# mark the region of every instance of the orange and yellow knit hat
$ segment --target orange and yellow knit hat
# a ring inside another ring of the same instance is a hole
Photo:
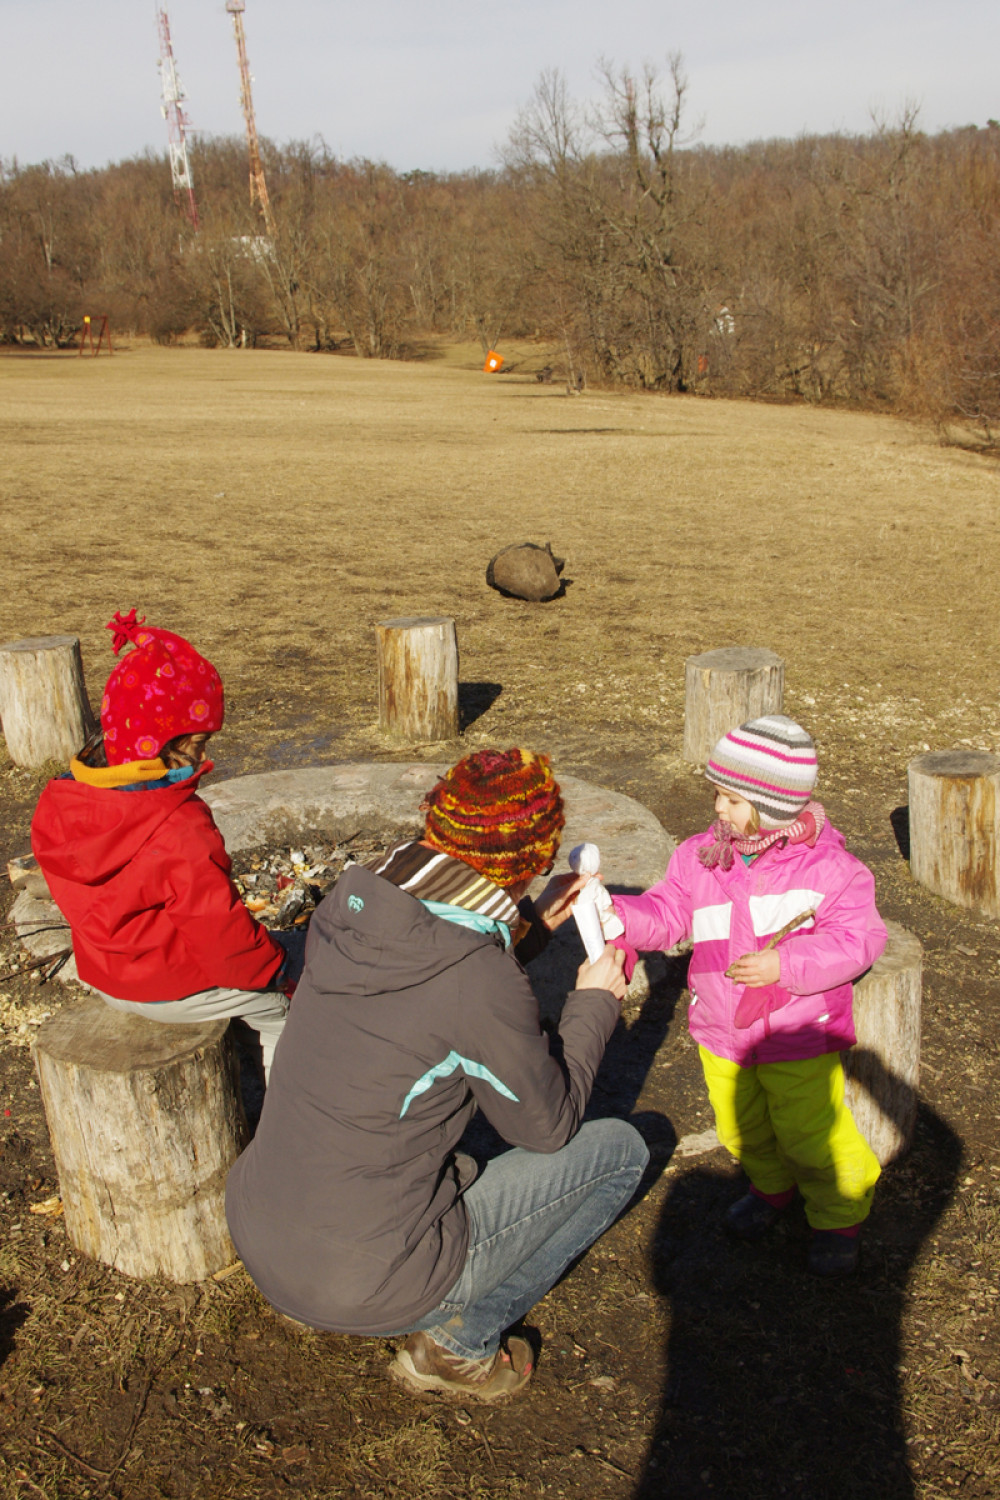
[[[461,860],[503,888],[545,871],[555,858],[565,820],[562,798],[547,757],[513,747],[507,751],[487,750],[474,753],[454,765],[429,793],[421,809],[426,813],[425,843]]]

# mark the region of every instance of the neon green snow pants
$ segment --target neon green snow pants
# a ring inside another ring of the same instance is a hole
[[[754,1187],[765,1194],[779,1194],[796,1185],[803,1196],[808,1223],[815,1229],[849,1228],[868,1217],[880,1168],[876,1157],[860,1133],[845,1102],[845,1077],[838,1052],[804,1060],[742,1066],[699,1048],[720,1142],[739,1160]]]

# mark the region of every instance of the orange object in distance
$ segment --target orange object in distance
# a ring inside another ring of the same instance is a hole
[[[486,360],[483,368],[485,373],[497,373],[500,369],[504,362],[504,357],[493,350],[489,350],[487,354]]]

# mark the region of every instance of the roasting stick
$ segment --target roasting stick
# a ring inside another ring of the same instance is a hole
[[[760,953],[766,952],[776,947],[780,940],[786,936],[803,923],[816,915],[815,909],[809,909],[788,922],[783,927],[773,934],[762,950],[756,950]],[[734,978],[732,970],[741,959],[737,959],[725,972],[725,977]],[[757,956],[756,954],[747,954],[740,957],[750,957]]]

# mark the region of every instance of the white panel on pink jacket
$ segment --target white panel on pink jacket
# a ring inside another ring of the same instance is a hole
[[[750,896],[748,902],[755,935],[762,936],[778,931],[797,916],[809,910],[818,910],[825,894],[805,887],[761,896]],[[810,919],[794,931],[807,930],[816,924]]]

